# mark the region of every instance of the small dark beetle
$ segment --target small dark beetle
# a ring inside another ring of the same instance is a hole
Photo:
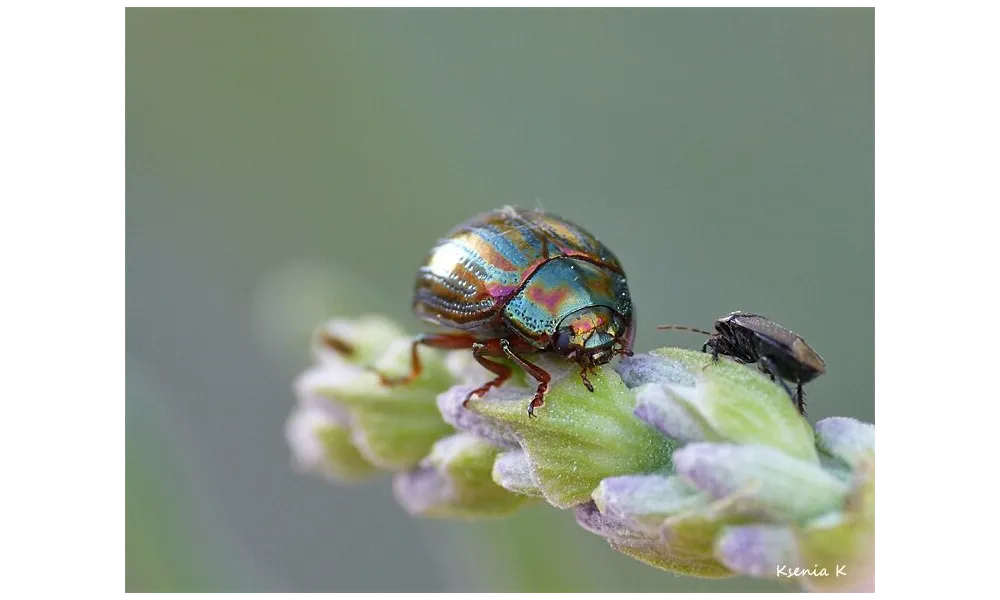
[[[797,334],[763,316],[736,310],[714,322],[715,333],[689,327],[675,326],[659,326],[660,330],[678,329],[701,333],[711,336],[702,347],[703,353],[712,348],[713,360],[717,361],[720,354],[728,356],[741,363],[759,363],[761,370],[769,375],[773,381],[776,376],[801,413],[805,415],[804,395],[802,386],[826,371],[825,361]],[[798,384],[794,393],[785,381]]]
[[[579,365],[582,383],[593,392],[587,372],[610,361],[617,353],[631,354],[634,333],[632,304],[623,269],[617,257],[590,233],[569,221],[541,211],[509,207],[482,214],[453,229],[431,249],[417,275],[413,301],[414,313],[424,321],[442,326],[452,331],[418,336],[412,344],[410,374],[397,378],[381,377],[385,385],[406,384],[420,375],[421,367],[417,350],[419,344],[444,349],[471,349],[476,361],[496,376],[469,394],[465,402],[503,384],[512,374],[511,367],[489,358],[508,358],[538,381],[536,392],[528,407],[528,416],[543,405],[551,374],[526,358],[526,354],[547,353],[559,355]]]

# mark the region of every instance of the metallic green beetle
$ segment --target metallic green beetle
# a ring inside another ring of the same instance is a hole
[[[470,393],[465,402],[503,384],[513,374],[509,366],[489,359],[503,356],[516,363],[539,382],[528,408],[529,417],[543,402],[551,378],[549,373],[525,357],[535,353],[555,353],[579,365],[582,383],[593,392],[586,372],[620,354],[631,355],[634,338],[634,314],[625,274],[617,257],[590,233],[562,218],[539,211],[509,207],[480,215],[453,229],[432,248],[418,272],[412,307],[419,318],[452,331],[420,335],[413,341],[411,373],[401,378],[382,377],[386,385],[406,384],[422,372],[417,349],[420,344],[443,349],[471,348],[475,359],[496,377]]]

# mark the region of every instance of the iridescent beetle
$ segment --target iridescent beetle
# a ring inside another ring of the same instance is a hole
[[[503,384],[512,374],[511,368],[487,357],[507,357],[539,382],[527,410],[530,417],[543,404],[551,374],[527,359],[525,355],[544,352],[560,355],[580,366],[580,376],[587,390],[594,391],[586,372],[622,353],[630,356],[634,338],[633,309],[624,271],[616,256],[587,231],[557,216],[540,211],[509,207],[479,215],[452,230],[433,247],[417,275],[413,304],[414,313],[423,320],[449,328],[450,332],[420,335],[412,342],[410,374],[397,378],[381,377],[385,385],[406,384],[420,375],[421,367],[417,349],[419,344],[442,349],[471,349],[476,360],[496,377],[471,392],[465,402]]]
[[[777,376],[781,385],[793,400],[800,413],[805,415],[803,384],[811,381],[826,370],[825,362],[799,335],[765,317],[742,311],[735,311],[714,321],[715,333],[690,327],[673,325],[659,326],[660,330],[686,330],[711,336],[702,347],[703,352],[712,349],[713,360],[717,361],[719,354],[729,356],[741,363],[759,363],[761,369],[773,379]],[[794,393],[785,381],[797,383],[797,388]]]

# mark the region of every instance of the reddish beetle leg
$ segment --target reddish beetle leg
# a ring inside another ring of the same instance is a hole
[[[342,356],[350,358],[354,355],[356,350],[353,345],[340,338],[333,336],[326,332],[322,332],[319,337],[320,342],[329,349]]]
[[[422,334],[415,337],[411,345],[411,371],[406,375],[399,377],[390,377],[373,368],[370,369],[380,377],[380,383],[385,386],[395,386],[409,384],[419,377],[422,372],[422,365],[419,357],[418,346],[422,345],[440,349],[464,349],[472,347],[478,342],[475,337],[462,333],[441,333],[439,334]]]
[[[517,354],[510,348],[510,344],[505,339],[501,341],[501,348],[506,356],[520,365],[525,371],[539,382],[534,396],[532,400],[529,404],[527,412],[529,417],[534,416],[534,409],[544,405],[544,396],[548,388],[551,377],[549,373],[542,368],[526,360]]]
[[[390,377],[372,368],[379,375],[381,385],[389,386],[406,385],[418,378],[422,372],[422,365],[419,357],[418,346],[423,345],[430,347],[449,350],[471,348],[476,362],[497,376],[469,393],[463,403],[465,407],[471,399],[486,394],[490,389],[501,386],[512,376],[512,369],[507,365],[490,360],[486,357],[507,357],[522,367],[525,371],[539,382],[534,396],[528,408],[528,415],[533,417],[534,409],[544,405],[544,395],[552,378],[548,372],[518,355],[511,345],[521,345],[517,339],[512,343],[504,338],[497,338],[481,341],[468,334],[462,333],[442,333],[438,334],[423,334],[414,338],[411,347],[411,372],[401,377]]]

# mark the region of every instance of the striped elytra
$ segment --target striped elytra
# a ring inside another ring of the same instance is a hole
[[[542,405],[550,374],[528,360],[525,355],[542,352],[560,355],[578,364],[583,385],[593,390],[586,373],[621,353],[630,354],[634,336],[633,309],[624,271],[618,258],[592,234],[572,222],[543,211],[508,207],[476,216],[451,230],[431,249],[417,275],[413,301],[414,313],[423,320],[446,328],[446,333],[420,335],[414,342],[412,356],[414,366],[409,376],[395,379],[382,377],[388,385],[410,382],[420,374],[418,344],[447,349],[471,348],[477,361],[497,376],[469,395],[470,399],[504,383],[510,375],[510,368],[487,357],[504,357],[514,362],[540,382],[527,413]]]

